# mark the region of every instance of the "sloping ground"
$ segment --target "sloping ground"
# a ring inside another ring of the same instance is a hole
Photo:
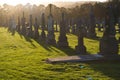
[[[120,72],[119,73],[120,67],[120,63],[112,61],[113,62],[99,62],[81,63],[68,63],[52,64],[48,64],[43,61],[47,58],[52,58],[60,56],[75,55],[74,50],[74,48],[77,43],[77,37],[74,35],[70,34],[66,35],[68,36],[69,44],[70,47],[65,49],[59,49],[53,46],[49,46],[45,44],[42,42],[38,43],[38,42],[32,39],[26,38],[23,36],[18,34],[17,32],[13,35],[4,28],[0,28],[0,80],[38,80],[49,79],[53,80],[58,79],[63,80],[61,79],[68,80],[72,79],[81,80],[90,80],[88,79],[94,80],[119,80],[120,78],[119,76]],[[99,41],[95,40],[87,39],[85,39],[85,44],[89,53],[97,53],[99,48]],[[56,41],[58,38],[59,33],[56,33]],[[101,34],[102,33],[97,34],[100,36]]]

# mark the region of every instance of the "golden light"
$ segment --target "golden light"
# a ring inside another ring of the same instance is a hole
[[[44,4],[44,5],[49,3],[58,2],[62,2],[60,1],[65,2],[71,2],[84,1],[98,1],[103,2],[107,0],[0,0],[0,4],[2,4],[6,3],[12,5],[23,4],[24,5],[28,3],[33,4],[38,4],[36,5],[40,4]]]

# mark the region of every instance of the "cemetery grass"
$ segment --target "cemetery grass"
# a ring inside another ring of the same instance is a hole
[[[71,79],[80,80],[119,80],[120,78],[119,76],[120,72],[119,73],[120,67],[120,63],[118,62],[110,61],[112,62],[98,62],[80,63],[63,63],[51,64],[47,64],[45,61],[46,58],[52,58],[61,56],[76,55],[74,51],[74,49],[77,44],[77,38],[75,35],[71,34],[67,34],[68,39],[70,48],[67,48],[63,49],[57,48],[53,46],[47,45],[42,42],[39,43],[33,39],[25,38],[24,36],[20,35],[16,32],[15,35],[11,35],[11,33],[6,30],[8,29],[0,27],[0,32],[0,80],[41,80],[45,79],[52,80],[59,80],[57,79],[64,80],[73,80]],[[87,48],[88,53],[94,54],[98,52],[99,52],[99,40],[85,38],[85,45]],[[59,33],[56,33],[56,40],[58,40]],[[98,32],[98,36],[102,37],[102,33]]]

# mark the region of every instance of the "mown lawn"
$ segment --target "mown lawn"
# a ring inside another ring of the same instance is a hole
[[[46,58],[62,56],[75,55],[76,55],[74,49],[77,44],[77,38],[76,36],[71,34],[67,34],[68,39],[70,48],[61,49],[57,48],[56,47],[47,45],[42,42],[38,43],[38,42],[32,39],[26,38],[24,36],[20,35],[16,32],[15,35],[11,35],[11,33],[7,31],[7,29],[1,27],[0,30],[0,80],[44,80],[42,79],[51,80],[120,80],[120,76],[119,78],[120,72],[119,73],[120,67],[120,62],[113,62],[115,61],[109,62],[98,62],[80,63],[62,63],[52,64],[48,64],[44,61]],[[97,54],[95,53],[99,52],[99,41],[86,38],[85,39],[85,46],[87,47],[87,51],[92,54]],[[56,40],[58,39],[59,33],[56,33]],[[101,34],[99,31],[98,36],[102,36],[102,32]]]

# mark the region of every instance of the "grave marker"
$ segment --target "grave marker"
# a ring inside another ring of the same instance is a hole
[[[24,13],[23,11],[23,16],[21,20],[22,28],[21,30],[23,31],[21,31],[23,35],[26,35],[26,31],[25,20]]]
[[[95,17],[93,9],[93,6],[90,7],[89,22],[89,25],[87,37],[94,38],[96,37],[95,28],[96,24],[95,23]]]
[[[84,45],[84,37],[83,26],[82,28],[80,23],[79,26],[80,24],[78,31],[78,44],[79,45],[75,46],[76,53],[81,54],[86,54],[87,52],[86,51],[86,47]]]
[[[118,55],[118,43],[115,36],[116,32],[115,29],[114,18],[113,11],[113,7],[110,5],[107,10],[106,17],[106,21],[105,19],[106,23],[106,26],[105,31],[101,40],[100,41],[100,48],[99,46],[100,50],[100,53],[98,53],[106,56],[114,55]]]
[[[53,17],[51,12],[52,4],[50,4],[50,13],[48,17],[48,30],[47,39],[46,40],[47,44],[54,45],[56,45],[55,35],[54,34],[54,22]]]
[[[34,38],[37,39],[39,38],[39,31],[38,33],[39,26],[37,20],[37,18],[35,18],[34,31]]]
[[[41,35],[41,39],[44,40],[46,39],[46,35],[44,29],[45,31],[45,17],[43,12],[41,20],[41,26],[42,30]]]
[[[68,43],[66,33],[66,19],[65,21],[64,13],[62,13],[62,18],[60,24],[60,34],[57,44],[59,47],[68,47]]]

